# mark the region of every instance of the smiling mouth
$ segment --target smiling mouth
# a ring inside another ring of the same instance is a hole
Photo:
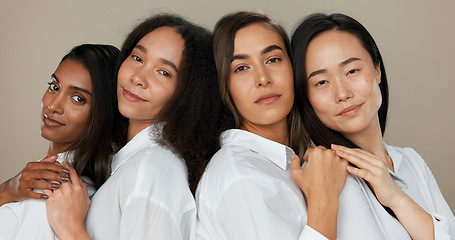
[[[46,126],[51,127],[57,127],[64,126],[66,125],[56,120],[51,118],[46,114],[44,114],[43,122]]]
[[[131,102],[145,102],[147,101],[138,96],[125,89],[123,89],[122,94],[125,98],[126,99]]]
[[[361,105],[353,105],[351,106],[346,108],[341,111],[338,115],[339,116],[349,117],[355,115],[358,111],[360,109]]]
[[[274,93],[268,93],[260,96],[255,102],[257,104],[269,104],[274,102],[278,100],[278,99],[282,96]]]

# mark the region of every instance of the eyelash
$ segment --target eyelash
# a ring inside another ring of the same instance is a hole
[[[248,68],[248,66],[242,65],[243,66],[238,66],[234,71],[234,72],[238,72],[247,70]]]
[[[77,103],[86,103],[86,102],[85,98],[82,97],[78,95],[73,96],[71,98]],[[76,100],[76,98],[80,98],[81,100],[80,101]]]
[[[131,56],[133,60],[138,62],[143,63],[143,61],[141,57],[133,54]]]
[[[58,86],[59,87],[58,85],[52,82],[48,82],[49,88],[47,88],[51,91],[57,91],[59,90]],[[57,90],[56,90],[53,88],[54,86],[58,88]]]
[[[158,72],[162,75],[166,77],[171,78],[172,76],[168,71],[162,70],[158,70]]]
[[[353,69],[349,71],[348,72],[346,75],[353,74],[359,71],[359,69]]]
[[[282,60],[280,59],[282,58],[274,57],[272,58],[270,58],[270,59],[265,62],[267,63],[276,63]]]
[[[319,86],[323,85],[328,82],[327,80],[323,80],[318,82],[317,82],[315,86]]]

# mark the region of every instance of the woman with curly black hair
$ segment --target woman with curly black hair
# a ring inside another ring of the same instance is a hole
[[[124,42],[119,59],[117,79],[117,89],[118,107],[122,117],[118,117],[116,146],[121,148],[113,159],[111,176],[93,198],[86,222],[87,228],[86,233],[83,224],[85,214],[83,196],[76,197],[62,188],[49,198],[48,203],[52,212],[51,224],[59,237],[77,236],[81,239],[90,237],[98,239],[189,239],[195,236],[196,205],[191,190],[195,188],[199,177],[213,153],[219,148],[219,134],[223,125],[222,104],[218,91],[217,76],[212,51],[212,37],[210,32],[177,16],[171,15],[159,15],[147,19],[133,30]],[[59,201],[70,202],[82,208],[59,209]]]

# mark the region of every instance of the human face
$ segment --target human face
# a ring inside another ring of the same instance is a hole
[[[380,131],[378,116],[378,111],[382,102],[382,98],[379,86],[381,79],[381,74],[379,66],[375,66],[369,54],[354,35],[342,31],[332,30],[322,33],[313,39],[309,44],[306,53],[306,61],[305,65],[308,79],[308,98],[316,114],[323,124],[329,128],[339,132],[349,138],[349,135],[363,133],[367,130]]]
[[[119,110],[124,117],[129,118],[130,124],[134,122],[140,122],[147,126],[160,120],[157,117],[160,111],[174,93],[179,75],[179,68],[184,48],[184,41],[179,34],[169,27],[160,27],[147,34],[139,41],[130,54],[122,64],[119,70],[118,77],[117,93]]]
[[[78,138],[86,126],[90,113],[92,97],[92,84],[90,74],[83,64],[70,59],[67,59],[60,63],[54,74],[52,75],[48,90],[44,94],[42,100],[42,114],[41,135],[46,139],[54,143],[54,145],[59,144],[68,147]]]
[[[230,65],[229,84],[228,86],[231,98],[243,118],[243,128],[248,130],[248,126],[273,126],[277,124],[283,126],[287,126],[287,116],[292,108],[294,99],[293,84],[293,75],[292,66],[284,43],[279,34],[262,24],[252,24],[237,31],[235,35],[234,44],[233,60]]]

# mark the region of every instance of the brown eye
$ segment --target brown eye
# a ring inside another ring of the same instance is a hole
[[[234,71],[234,72],[238,72],[247,70],[248,67],[246,66],[241,66],[237,67]]]
[[[59,90],[59,86],[53,83],[54,82],[49,82],[48,85],[49,85],[49,89],[50,91],[54,91],[58,92]]]
[[[134,59],[133,60],[138,62],[143,63],[143,61],[141,57],[133,54],[130,56]]]
[[[71,97],[75,102],[80,103],[85,103],[86,101],[83,97],[76,95]]]

